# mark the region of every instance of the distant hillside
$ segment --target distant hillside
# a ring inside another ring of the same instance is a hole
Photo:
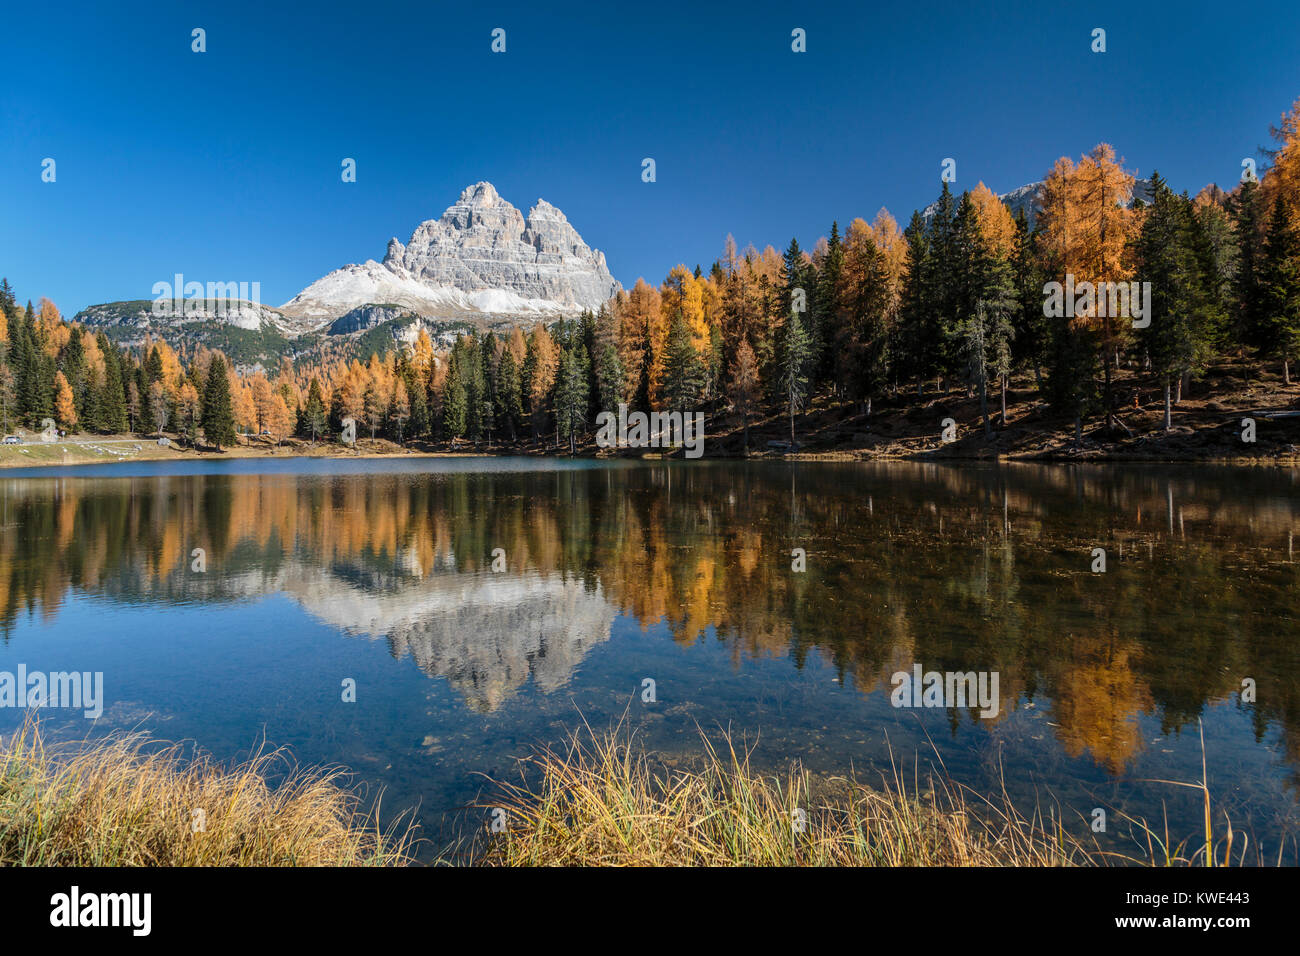
[[[229,309],[219,310],[214,302],[205,302],[205,310],[179,318],[154,315],[150,300],[137,300],[93,305],[74,316],[73,321],[104,332],[110,340],[123,347],[140,346],[148,337],[164,339],[174,348],[191,352],[200,346],[222,351],[238,369],[275,368],[283,358],[319,357],[325,353],[364,360],[373,354],[391,351],[397,344],[413,344],[422,328],[439,348],[449,348],[457,337],[473,331],[507,333],[514,323],[504,318],[429,319],[392,303],[370,304],[354,308],[321,330],[288,335],[274,318],[279,311],[252,303],[232,303]]]
[[[104,332],[113,341],[122,346],[137,346],[147,338],[162,338],[175,348],[203,346],[221,350],[238,366],[274,367],[282,357],[291,357],[313,344],[311,336],[291,338],[268,315],[274,311],[254,303],[240,301],[219,307],[217,301],[205,300],[201,311],[181,317],[155,316],[150,299],[96,304],[76,314],[73,321]]]

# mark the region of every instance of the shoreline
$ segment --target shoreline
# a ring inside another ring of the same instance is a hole
[[[1005,419],[996,394],[983,403],[969,388],[947,385],[918,392],[900,389],[864,405],[823,390],[795,417],[769,402],[746,417],[722,403],[703,413],[702,458],[692,460],[983,462],[1196,464],[1239,467],[1294,467],[1300,464],[1300,383],[1238,361],[1223,360],[1170,404],[1168,429],[1162,394],[1130,370],[1115,382],[1117,390],[1132,393],[1131,401],[1111,409],[1109,420],[1099,414],[1080,423],[1053,412],[1034,380],[1024,376],[1011,381],[1005,395]],[[178,433],[163,431],[170,444],[158,445],[158,433],[80,434],[45,443],[34,430],[18,430],[22,444],[0,445],[0,470],[69,467],[118,461],[181,461],[289,458],[360,459],[490,457],[580,458],[590,460],[684,460],[684,448],[663,453],[652,447],[610,449],[598,446],[592,420],[587,420],[572,455],[557,431],[522,430],[507,442],[490,432],[454,441],[426,434],[397,443],[389,436],[359,437],[351,448],[340,443],[327,428],[323,441],[288,435],[279,443],[250,433],[219,452],[205,445],[184,446]]]
[[[1165,452],[1145,454],[1122,448],[1109,448],[1093,443],[1043,451],[1002,451],[986,447],[882,448],[854,448],[794,451],[752,448],[748,454],[728,450],[689,460],[678,449],[666,455],[655,452],[606,454],[593,447],[582,447],[572,456],[565,450],[493,445],[467,450],[391,446],[348,450],[336,444],[285,445],[278,448],[243,445],[217,451],[157,445],[153,438],[134,441],[113,437],[98,441],[31,442],[16,446],[0,446],[0,472],[39,469],[72,469],[92,465],[147,462],[167,463],[213,461],[319,459],[344,461],[367,460],[482,458],[520,458],[622,461],[908,462],[912,463],[1149,464],[1209,465],[1245,468],[1300,466],[1300,450],[1280,449],[1271,454],[1232,455]],[[115,444],[127,444],[130,451],[107,450]]]
[[[832,452],[756,453],[748,456],[720,455],[703,458],[701,462],[830,463],[896,463],[970,465],[974,464],[1099,465],[1157,465],[1206,466],[1240,468],[1300,468],[1300,456],[1256,457],[1185,457],[1098,453],[1018,455],[938,454],[931,453],[895,454]],[[52,470],[71,473],[78,469],[100,465],[131,464],[163,464],[205,462],[320,460],[339,461],[363,461],[526,458],[600,462],[690,462],[681,455],[620,455],[576,454],[494,449],[468,452],[414,451],[403,453],[368,452],[359,454],[331,453],[234,454],[209,452],[160,456],[131,456],[109,457],[88,455],[57,461],[27,461],[0,458],[0,474]]]
[[[722,405],[704,414],[703,457],[691,460],[772,461],[1028,462],[1046,464],[1097,463],[1194,464],[1240,467],[1294,467],[1300,464],[1300,382],[1281,382],[1276,375],[1255,373],[1248,379],[1238,366],[1223,365],[1171,406],[1169,428],[1159,394],[1134,388],[1134,402],[1112,410],[1110,426],[1100,415],[1085,422],[1077,432],[1075,421],[1055,415],[1030,380],[1015,381],[1007,392],[1005,423],[996,402],[990,402],[988,432],[979,399],[964,388],[934,389],[919,395],[901,390],[876,402],[874,410],[821,392],[793,421],[780,409],[769,406],[745,418]],[[0,473],[7,469],[60,468],[120,461],[180,461],[307,458],[356,459],[503,457],[609,460],[686,460],[682,447],[663,453],[653,447],[612,449],[599,447],[589,426],[572,454],[554,430],[507,441],[458,439],[455,444],[425,435],[399,444],[388,437],[359,437],[351,448],[330,437],[316,442],[290,435],[278,444],[252,434],[219,451],[204,445],[183,447],[177,433],[165,432],[170,444],[158,445],[156,434],[77,435],[47,444],[33,431],[19,431],[22,444],[0,446]],[[1125,389],[1137,383],[1126,377]]]

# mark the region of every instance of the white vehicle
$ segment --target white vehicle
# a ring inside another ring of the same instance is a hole
[[[23,441],[17,435],[10,435],[3,438],[3,444],[19,444]]]

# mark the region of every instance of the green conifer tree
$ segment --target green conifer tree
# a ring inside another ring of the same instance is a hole
[[[219,354],[212,357],[202,399],[202,426],[205,439],[220,451],[225,446],[236,444],[235,425],[226,363]],[[152,355],[158,355],[155,348]]]

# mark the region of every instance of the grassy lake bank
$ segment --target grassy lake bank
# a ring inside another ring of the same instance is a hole
[[[873,787],[848,778],[818,778],[796,763],[780,776],[758,773],[747,752],[724,736],[716,747],[708,741],[691,768],[669,767],[616,728],[606,733],[573,734],[561,750],[543,749],[520,761],[521,782],[491,781],[484,801],[468,808],[466,818],[487,820],[433,858],[435,865],[506,867],[561,866],[853,866],[1035,867],[1111,865],[1223,866],[1246,862],[1245,846],[1233,861],[1233,829],[1199,835],[1176,844],[1143,822],[1132,820],[1133,854],[1105,853],[1065,833],[1055,809],[1021,814],[1006,794],[982,797],[938,775],[909,781],[896,771]],[[36,722],[29,722],[0,745],[0,866],[415,866],[419,827],[401,822],[381,829],[342,769],[298,769],[284,752],[259,750],[246,761],[226,768],[180,746],[129,733],[63,747],[47,745]]]

